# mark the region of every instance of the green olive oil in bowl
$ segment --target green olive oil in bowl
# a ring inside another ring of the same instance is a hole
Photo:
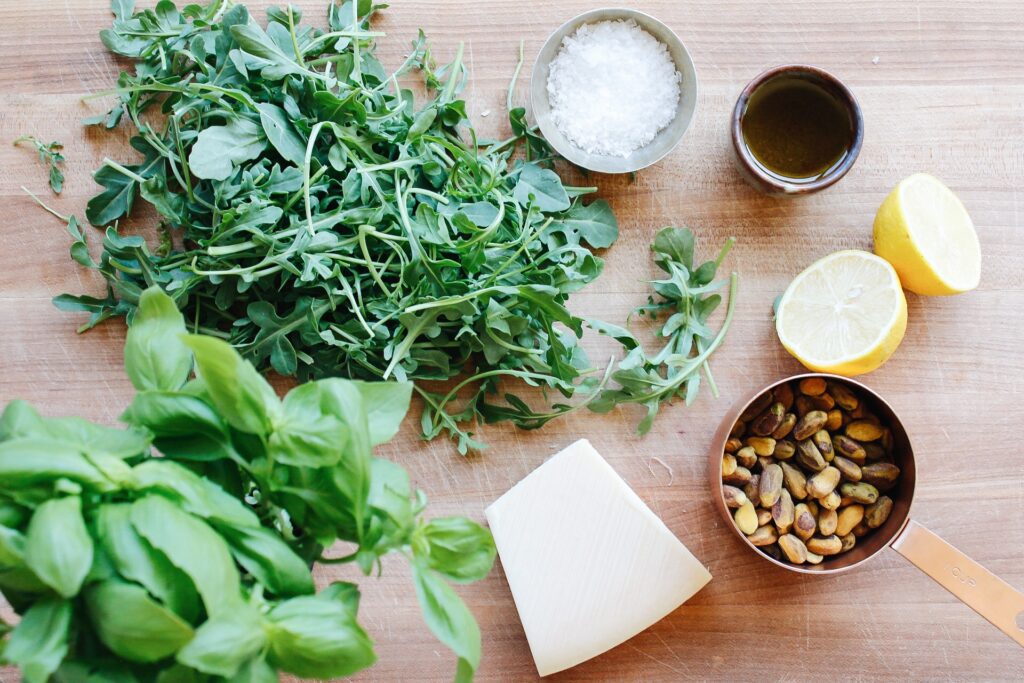
[[[757,190],[773,196],[804,196],[831,186],[849,171],[859,154],[864,138],[863,116],[854,95],[839,79],[822,69],[807,65],[783,65],[766,70],[752,80],[741,93],[734,108],[730,124],[732,143],[741,176]]]
[[[808,182],[818,179],[843,161],[853,142],[853,127],[846,107],[822,86],[799,76],[781,76],[765,83],[751,95],[741,121],[744,142],[760,166],[771,175],[793,182]]]

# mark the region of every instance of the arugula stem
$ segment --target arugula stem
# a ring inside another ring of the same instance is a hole
[[[516,86],[524,61],[524,42],[521,38],[518,53],[518,60],[514,70],[507,90],[506,101],[506,108],[507,112],[513,111],[513,97]]]
[[[140,184],[146,182],[145,178],[114,161],[106,157],[103,160],[103,165],[109,167],[130,178]]]
[[[52,215],[65,222],[70,222],[71,216],[62,214],[50,207],[37,196],[25,187],[21,186],[22,191],[29,195],[39,206]]]

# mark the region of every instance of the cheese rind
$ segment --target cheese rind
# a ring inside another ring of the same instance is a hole
[[[513,487],[485,511],[540,676],[567,669],[600,654],[634,636],[677,608],[710,580],[710,574],[584,438],[558,453]]]

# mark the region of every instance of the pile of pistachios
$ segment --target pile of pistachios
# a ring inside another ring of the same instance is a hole
[[[896,486],[901,471],[893,459],[893,434],[870,409],[869,404],[846,384],[815,376],[778,385],[753,401],[736,422],[725,445],[722,464],[723,498],[733,514],[736,525],[752,544],[775,559],[798,565],[822,563],[825,558],[849,551],[864,537],[884,524],[892,512],[893,500],[886,494]]]

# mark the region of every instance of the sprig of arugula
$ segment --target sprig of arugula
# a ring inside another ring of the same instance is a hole
[[[24,142],[29,142],[34,146],[38,153],[40,161],[47,165],[49,170],[49,185],[54,193],[61,194],[65,178],[60,166],[66,160],[62,153],[63,145],[58,141],[44,142],[35,136],[25,135],[14,140],[14,146]]]
[[[595,188],[566,187],[551,167],[552,151],[527,123],[522,107],[509,112],[514,137],[488,144],[477,139],[460,96],[468,77],[460,46],[453,63],[438,67],[422,33],[413,42],[405,62],[389,74],[374,56],[376,33],[368,21],[379,6],[363,0],[329,4],[326,30],[304,25],[297,7],[270,8],[264,27],[240,4],[189,5],[181,10],[164,0],[151,10],[135,11],[131,0],[114,0],[114,24],[100,35],[107,48],[134,61],[134,73],[123,72],[111,94],[117,100],[111,111],[87,122],[109,128],[124,122],[134,130],[135,161],[107,161],[93,176],[104,189],[87,204],[86,216],[92,225],[108,227],[97,263],[85,263],[83,239],[75,238],[76,261],[99,271],[108,281],[105,297],[60,295],[54,302],[62,309],[89,312],[87,328],[111,316],[132,316],[142,290],[157,284],[184,310],[192,331],[223,337],[258,367],[305,379],[327,377],[412,380],[424,402],[423,437],[450,435],[463,453],[483,445],[473,436],[476,423],[507,421],[531,429],[580,406],[579,392],[592,399],[598,380],[579,343],[585,322],[566,307],[570,294],[598,278],[604,263],[592,250],[612,245],[619,229],[607,202],[580,199]],[[141,237],[120,236],[114,226],[141,202],[151,205],[170,229],[162,251],[153,253]],[[534,409],[513,387],[523,383],[566,398]],[[419,71],[429,91],[428,100],[417,103],[399,79]]]
[[[735,240],[728,238],[715,259],[694,267],[694,234],[687,228],[667,227],[657,234],[652,245],[655,263],[668,277],[651,282],[655,296],[649,297],[648,304],[637,308],[634,313],[654,319],[665,319],[656,335],[667,340],[662,348],[652,356],[645,351],[637,338],[628,329],[595,320],[587,321],[592,328],[621,342],[629,351],[610,378],[619,386],[604,389],[588,407],[596,412],[606,412],[618,405],[632,403],[646,406],[647,413],[637,426],[638,434],[647,434],[662,404],[675,398],[682,398],[687,405],[693,401],[700,386],[703,372],[714,395],[718,395],[708,360],[724,339],[733,318],[738,277],[734,271],[727,281],[713,279]],[[729,298],[725,317],[717,332],[708,325],[709,318],[722,302],[722,296],[716,293],[728,285]]]

